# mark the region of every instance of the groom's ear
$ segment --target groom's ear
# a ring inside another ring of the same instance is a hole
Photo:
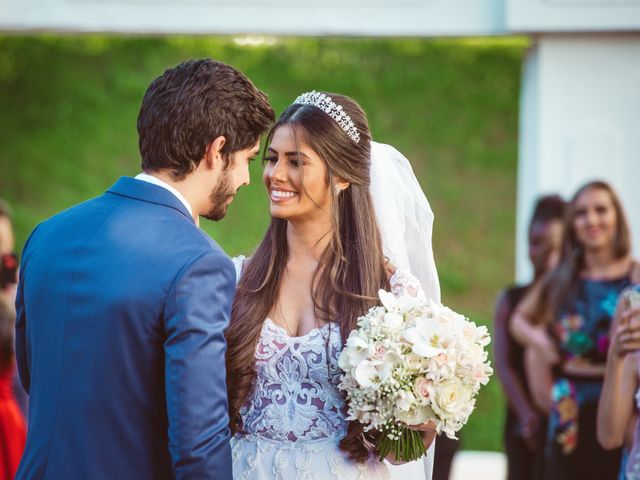
[[[222,162],[222,149],[226,142],[226,138],[223,136],[219,136],[212,141],[206,146],[204,161],[207,162],[207,167],[211,169],[215,168],[217,164]]]

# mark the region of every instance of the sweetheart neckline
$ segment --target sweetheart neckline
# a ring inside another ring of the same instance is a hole
[[[276,330],[282,334],[288,339],[295,340],[293,341],[307,338],[313,335],[314,333],[323,331],[332,325],[337,325],[337,322],[328,322],[321,326],[315,327],[305,334],[296,336],[290,335],[288,331],[283,327],[277,324],[268,316],[265,320],[265,325],[270,325]]]

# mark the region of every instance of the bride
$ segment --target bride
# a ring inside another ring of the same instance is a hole
[[[378,290],[382,288],[400,294],[426,295],[439,301],[439,286],[431,249],[431,229],[433,215],[406,159],[393,148],[372,142],[366,117],[359,104],[346,96],[311,92],[301,95],[283,113],[270,132],[267,141],[263,179],[270,197],[271,224],[252,258],[235,258],[239,282],[228,331],[227,376],[231,425],[234,479],[322,479],[431,478],[433,447],[429,451],[426,459],[399,466],[393,457],[381,463],[375,450],[376,432],[364,432],[361,423],[347,420],[345,401],[338,386],[341,373],[336,362],[344,341],[357,325],[357,318],[378,303]],[[421,431],[425,447],[434,445],[435,431],[432,423],[412,427]]]

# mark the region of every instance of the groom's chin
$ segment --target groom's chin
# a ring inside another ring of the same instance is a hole
[[[208,212],[202,215],[205,218],[212,221],[219,221],[223,219],[226,215],[227,211],[227,205],[220,205],[212,209]]]

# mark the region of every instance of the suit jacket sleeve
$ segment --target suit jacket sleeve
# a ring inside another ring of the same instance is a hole
[[[224,332],[228,325],[235,286],[235,271],[231,260],[221,253],[211,251],[198,257],[185,267],[176,279],[168,297],[165,309],[165,367],[169,446],[177,479],[201,479],[214,478],[224,480],[232,478],[225,361],[226,347]]]

